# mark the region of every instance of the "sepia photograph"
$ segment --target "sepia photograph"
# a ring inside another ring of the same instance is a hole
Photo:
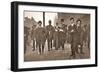
[[[24,13],[24,60],[25,62],[32,61],[37,61],[54,60],[65,60],[82,59],[89,59],[90,57],[90,49],[91,51],[90,44],[90,14],[74,13],[70,13],[52,12],[43,12],[29,11],[25,10]]]
[[[97,7],[95,6],[91,6],[73,5],[55,4],[43,3],[23,2],[12,2],[11,9],[11,34],[12,38],[11,36],[11,70],[14,71],[22,71],[41,70],[56,69],[71,68],[90,67],[98,66],[97,65]]]

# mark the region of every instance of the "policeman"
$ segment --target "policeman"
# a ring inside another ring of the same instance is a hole
[[[46,30],[47,32],[46,36],[48,44],[48,51],[51,51],[52,49],[52,44],[54,31],[54,28],[51,24],[52,23],[50,19],[49,22],[48,20],[49,25],[46,26]]]

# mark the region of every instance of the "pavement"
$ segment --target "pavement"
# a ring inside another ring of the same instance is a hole
[[[76,52],[76,57],[74,58],[69,55],[71,55],[71,51],[70,44],[66,43],[65,42],[64,49],[63,51],[60,47],[59,50],[55,50],[55,47],[53,47],[51,51],[48,51],[47,42],[46,40],[44,51],[44,53],[40,54],[39,53],[39,49],[38,48],[34,51],[32,51],[33,47],[32,49],[32,41],[31,43],[27,48],[26,53],[24,55],[24,60],[25,62],[34,61],[41,61],[54,60],[67,60],[80,59],[89,59],[90,57],[90,49],[87,48],[87,46],[83,46],[83,50],[84,54],[79,54],[81,53],[77,54]]]

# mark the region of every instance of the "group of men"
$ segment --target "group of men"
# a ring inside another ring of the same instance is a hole
[[[52,51],[52,48],[55,47],[55,50],[59,50],[61,48],[63,50],[65,49],[64,44],[65,46],[66,40],[71,46],[71,53],[70,57],[71,55],[74,59],[76,55],[76,53],[80,53],[85,54],[83,52],[83,44],[84,38],[88,38],[87,37],[83,37],[84,33],[85,33],[82,28],[81,25],[81,20],[79,19],[75,22],[74,18],[70,18],[70,24],[69,26],[65,25],[64,20],[65,19],[61,19],[61,25],[60,27],[58,23],[56,23],[56,26],[52,26],[52,22],[50,19],[48,22],[49,25],[45,26],[46,27],[41,27],[42,23],[41,21],[38,21],[38,25],[36,26],[34,26],[32,27],[31,36],[33,43],[33,51],[35,51],[38,47],[39,51],[39,54],[42,54],[44,51],[45,43],[47,39],[48,51]],[[23,37],[26,38],[24,44],[25,44],[24,46],[28,45],[26,44],[27,42],[28,33],[26,30],[25,32],[23,33],[27,35],[27,36]],[[26,47],[24,47],[25,51],[26,53]],[[80,48],[80,52],[79,51]]]

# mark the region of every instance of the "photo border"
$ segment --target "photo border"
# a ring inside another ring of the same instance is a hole
[[[97,34],[98,34],[97,27],[97,6],[89,6],[77,5],[73,5],[59,4],[44,3],[29,2],[25,2],[13,1],[15,2],[11,2],[11,70],[16,72],[17,71],[26,71],[39,70],[43,70],[58,69],[73,68],[89,67],[96,67],[97,65],[97,47],[98,45],[97,40],[98,40],[97,37],[98,39]],[[56,7],[75,8],[90,9],[94,9],[95,11],[95,64],[78,65],[68,66],[58,66],[46,67],[32,68],[20,68],[22,69],[18,68],[18,6],[20,5],[26,5],[41,6],[45,6]]]

